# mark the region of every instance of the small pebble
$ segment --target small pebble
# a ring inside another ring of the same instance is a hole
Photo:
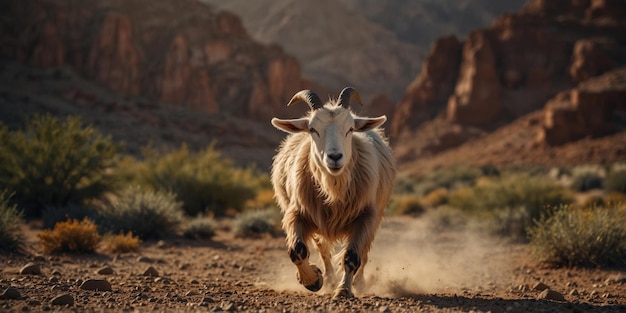
[[[39,266],[31,262],[29,262],[21,268],[19,273],[23,275],[39,275],[41,274],[41,270]]]
[[[80,286],[81,289],[88,290],[111,291],[112,290],[111,285],[107,280],[101,279],[86,279]]]

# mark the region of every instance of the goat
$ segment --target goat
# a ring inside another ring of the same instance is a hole
[[[333,294],[334,298],[353,297],[352,288],[353,282],[358,287],[364,284],[363,269],[368,260],[368,254],[391,194],[396,173],[394,161],[387,141],[380,127],[386,120],[386,116],[368,118],[356,116],[349,108],[350,99],[357,100],[362,105],[359,95],[352,87],[345,87],[338,98],[323,104],[318,95],[309,90],[303,90],[295,94],[287,106],[301,101],[306,102],[311,108],[305,117],[297,119],[271,119],[273,126],[290,134],[282,142],[273,161],[271,177],[276,199],[283,215],[282,227],[286,234],[288,254],[296,266],[298,282],[314,293],[322,288],[324,281],[332,283],[336,281],[335,273],[331,262],[331,254],[337,243],[344,242],[345,246],[340,253],[343,275]],[[309,245],[313,241],[323,262],[324,275],[316,265],[309,263]]]

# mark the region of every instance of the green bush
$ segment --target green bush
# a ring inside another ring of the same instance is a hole
[[[548,208],[571,203],[573,200],[564,188],[544,176],[529,176],[521,174],[511,174],[496,178],[480,181],[476,186],[460,189],[450,195],[448,205],[459,208],[484,221],[483,226],[488,232],[510,238],[514,240],[524,240],[528,226],[532,226],[533,220],[539,218]]]
[[[538,218],[545,208],[557,206],[563,204],[571,203],[572,199],[565,189],[554,182],[547,177],[543,176],[529,176],[522,174],[512,174],[504,176],[485,180],[473,187],[461,189],[453,193],[449,196],[448,203],[453,206],[475,213],[495,211],[499,209],[524,207],[529,213],[531,218]]]
[[[21,252],[24,241],[23,237],[20,231],[20,226],[22,222],[22,212],[18,209],[16,205],[9,205],[10,195],[5,191],[2,192],[0,192],[0,251],[15,252]]]
[[[43,223],[43,227],[49,229],[53,228],[57,223],[72,219],[81,220],[87,218],[93,221],[101,220],[97,209],[88,205],[70,203],[66,205],[50,205],[45,207],[41,214],[41,219]]]
[[[595,165],[582,165],[576,167],[572,169],[572,179],[570,187],[575,190],[580,191],[585,191],[593,189],[600,189],[603,187],[603,183],[605,175],[605,170],[601,166]]]
[[[217,229],[217,223],[214,218],[208,217],[197,217],[187,222],[183,234],[186,238],[193,239],[210,239],[214,236]]]
[[[258,189],[264,184],[269,184],[269,178],[265,175],[261,175],[252,169],[241,169],[234,167],[232,161],[225,158],[211,146],[205,150],[197,153],[190,153],[185,145],[178,150],[161,156],[152,149],[147,148],[144,153],[145,161],[137,167],[135,181],[141,185],[151,186],[156,190],[173,192],[183,204],[184,212],[189,216],[208,214],[219,216],[224,215],[230,208],[240,212],[247,201],[254,198]]]
[[[604,181],[605,189],[612,192],[618,192],[626,194],[626,168],[622,169],[612,170],[606,177]]]
[[[182,204],[176,200],[176,195],[172,193],[157,191],[135,187],[130,187],[121,192],[118,198],[105,205],[101,212],[101,220],[99,224],[105,231],[113,233],[124,232],[131,232],[143,239],[157,239],[169,236],[175,234],[179,225],[183,221]]]
[[[414,185],[410,189],[406,187],[404,188],[409,190],[405,193],[413,193],[419,196],[423,196],[437,189],[443,188],[448,189],[454,189],[466,186],[470,186],[474,184],[477,179],[486,174],[492,174],[495,176],[499,175],[498,171],[490,167],[485,169],[485,172],[480,168],[460,166],[453,166],[446,168],[440,169],[430,173],[416,180]]]
[[[0,125],[0,188],[15,191],[14,199],[25,211],[26,217],[39,216],[44,208],[49,205],[65,205],[69,203],[80,203],[87,199],[93,198],[112,188],[111,176],[106,172],[114,165],[119,146],[113,143],[110,137],[104,137],[91,126],[83,127],[79,117],[69,117],[63,121],[49,115],[36,115],[27,121],[24,130],[11,132],[3,125]]]
[[[582,209],[569,206],[561,206],[551,214],[547,214],[537,221],[536,225],[530,228],[529,232],[533,253],[542,261],[556,265],[601,267],[608,266],[621,266],[626,265],[626,220],[626,208],[614,206],[605,208],[590,208]]]
[[[252,210],[241,213],[233,220],[232,229],[236,237],[249,237],[256,238],[263,234],[275,235],[277,231],[277,226],[280,220],[280,214],[275,210]]]
[[[419,215],[424,213],[425,209],[419,197],[412,195],[394,195],[391,200],[389,206],[389,210],[391,214],[398,215]]]

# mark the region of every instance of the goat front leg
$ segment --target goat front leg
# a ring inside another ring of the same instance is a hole
[[[341,298],[349,298],[353,297],[352,288],[355,276],[358,273],[357,281],[362,279],[363,269],[368,259],[368,254],[377,229],[380,222],[376,215],[373,211],[367,210],[353,222],[349,230],[348,242],[342,259],[344,272],[341,281],[335,290],[333,296],[334,299]]]
[[[311,234],[308,228],[294,209],[289,212],[287,212],[283,218],[283,228],[287,236],[288,255],[297,268],[297,276],[299,283],[309,290],[315,292],[320,290],[323,285],[323,276],[321,271],[317,266],[310,263],[309,260],[310,253],[307,245]]]

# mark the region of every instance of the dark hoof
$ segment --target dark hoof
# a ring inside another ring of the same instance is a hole
[[[309,285],[304,285],[306,289],[307,289],[313,292],[317,292],[318,291],[322,288],[323,284],[323,276],[321,270],[315,266],[314,267],[317,275],[317,280],[313,283]]]

